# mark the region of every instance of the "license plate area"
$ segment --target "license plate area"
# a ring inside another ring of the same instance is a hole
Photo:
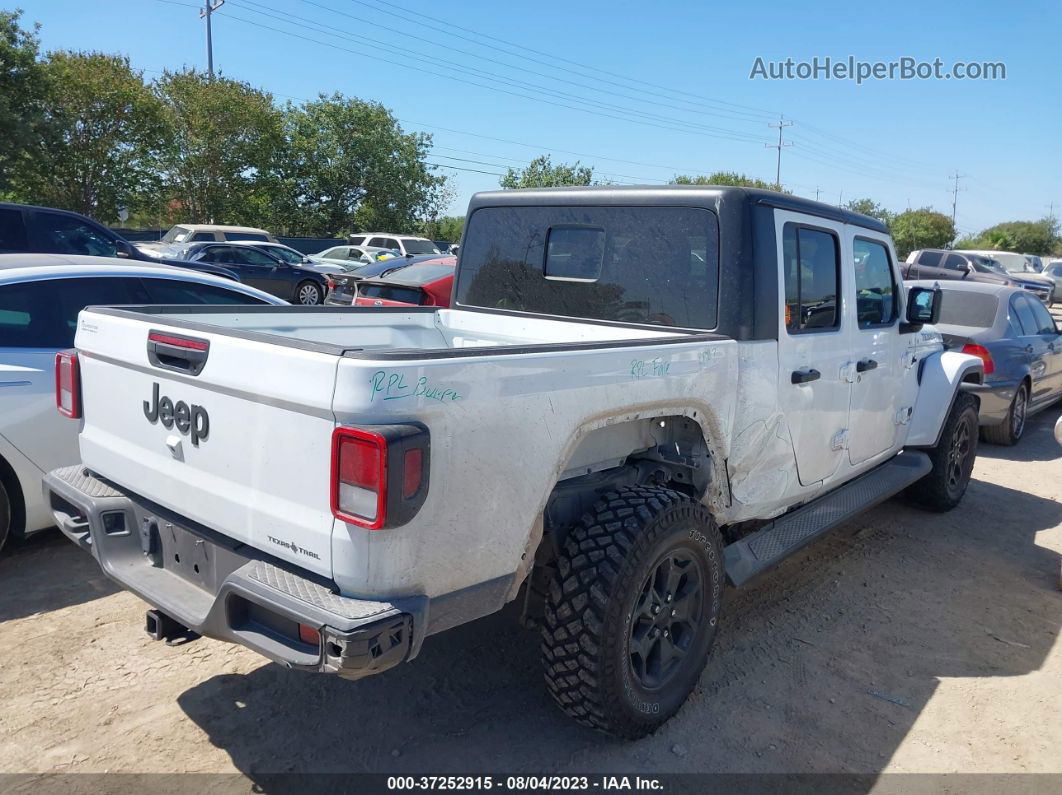
[[[147,513],[138,516],[142,551],[168,572],[172,573],[212,594],[216,594],[219,586],[217,561],[219,548],[206,538],[163,517]]]

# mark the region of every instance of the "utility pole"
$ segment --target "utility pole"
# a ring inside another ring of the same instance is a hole
[[[765,148],[777,148],[776,178],[775,189],[781,191],[780,172],[780,165],[782,148],[785,146],[792,146],[792,143],[783,143],[783,128],[791,126],[793,122],[784,120],[784,116],[780,116],[780,121],[777,123],[768,123],[769,127],[778,129],[778,144],[765,144]]]
[[[819,187],[817,186],[815,190],[815,201],[819,201],[821,191]]]
[[[956,220],[957,196],[961,189],[959,187],[959,180],[968,176],[969,175],[960,175],[957,170],[952,177],[954,181],[954,186],[951,192],[953,193],[952,216],[952,222],[954,227]]]
[[[204,0],[204,6],[199,12],[200,17],[206,19],[206,34],[207,50],[208,72],[209,77],[212,81],[214,74],[213,65],[212,38],[211,19],[212,13],[222,6],[226,0]]]

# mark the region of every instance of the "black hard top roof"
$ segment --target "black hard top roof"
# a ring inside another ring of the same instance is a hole
[[[475,194],[470,201],[469,214],[482,207],[493,206],[568,205],[692,205],[713,208],[733,204],[760,205],[807,213],[843,223],[855,225],[887,234],[889,229],[880,221],[865,215],[820,202],[773,191],[740,187],[703,185],[665,185],[661,186],[589,186],[485,191]]]

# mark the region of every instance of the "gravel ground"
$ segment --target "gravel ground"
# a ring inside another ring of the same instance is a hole
[[[239,772],[250,778],[291,771],[464,773],[490,771],[537,773],[588,772],[1062,772],[1062,593],[1058,586],[1062,539],[1062,462],[1050,430],[1059,412],[1054,408],[1030,421],[1026,438],[1016,449],[983,445],[970,489],[961,507],[946,515],[931,515],[893,500],[851,522],[746,588],[727,592],[719,641],[696,691],[681,712],[656,735],[635,743],[621,743],[572,724],[552,705],[543,688],[535,634],[518,628],[513,609],[429,639],[417,661],[360,682],[289,672],[241,648],[203,639],[176,648],[150,641],[142,630],[145,605],[104,578],[90,557],[50,531],[11,549],[0,560],[0,772]]]

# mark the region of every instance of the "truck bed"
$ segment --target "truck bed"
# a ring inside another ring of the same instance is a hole
[[[80,441],[82,463],[113,483],[196,523],[334,581],[343,594],[372,599],[420,593],[430,598],[495,581],[501,593],[526,550],[530,528],[583,436],[620,416],[649,417],[690,411],[716,437],[732,416],[732,397],[709,405],[704,396],[732,395],[739,362],[734,340],[710,333],[470,310],[211,306],[91,308],[81,313],[76,341],[81,364],[84,417]],[[409,524],[383,531],[366,530],[334,518],[330,510],[331,435],[337,425],[369,426],[412,422],[428,429],[432,440],[428,495],[418,515]],[[205,341],[210,348],[201,372],[178,372],[158,366],[148,353],[150,332]],[[197,441],[151,418],[163,397],[209,414],[209,433]]]

